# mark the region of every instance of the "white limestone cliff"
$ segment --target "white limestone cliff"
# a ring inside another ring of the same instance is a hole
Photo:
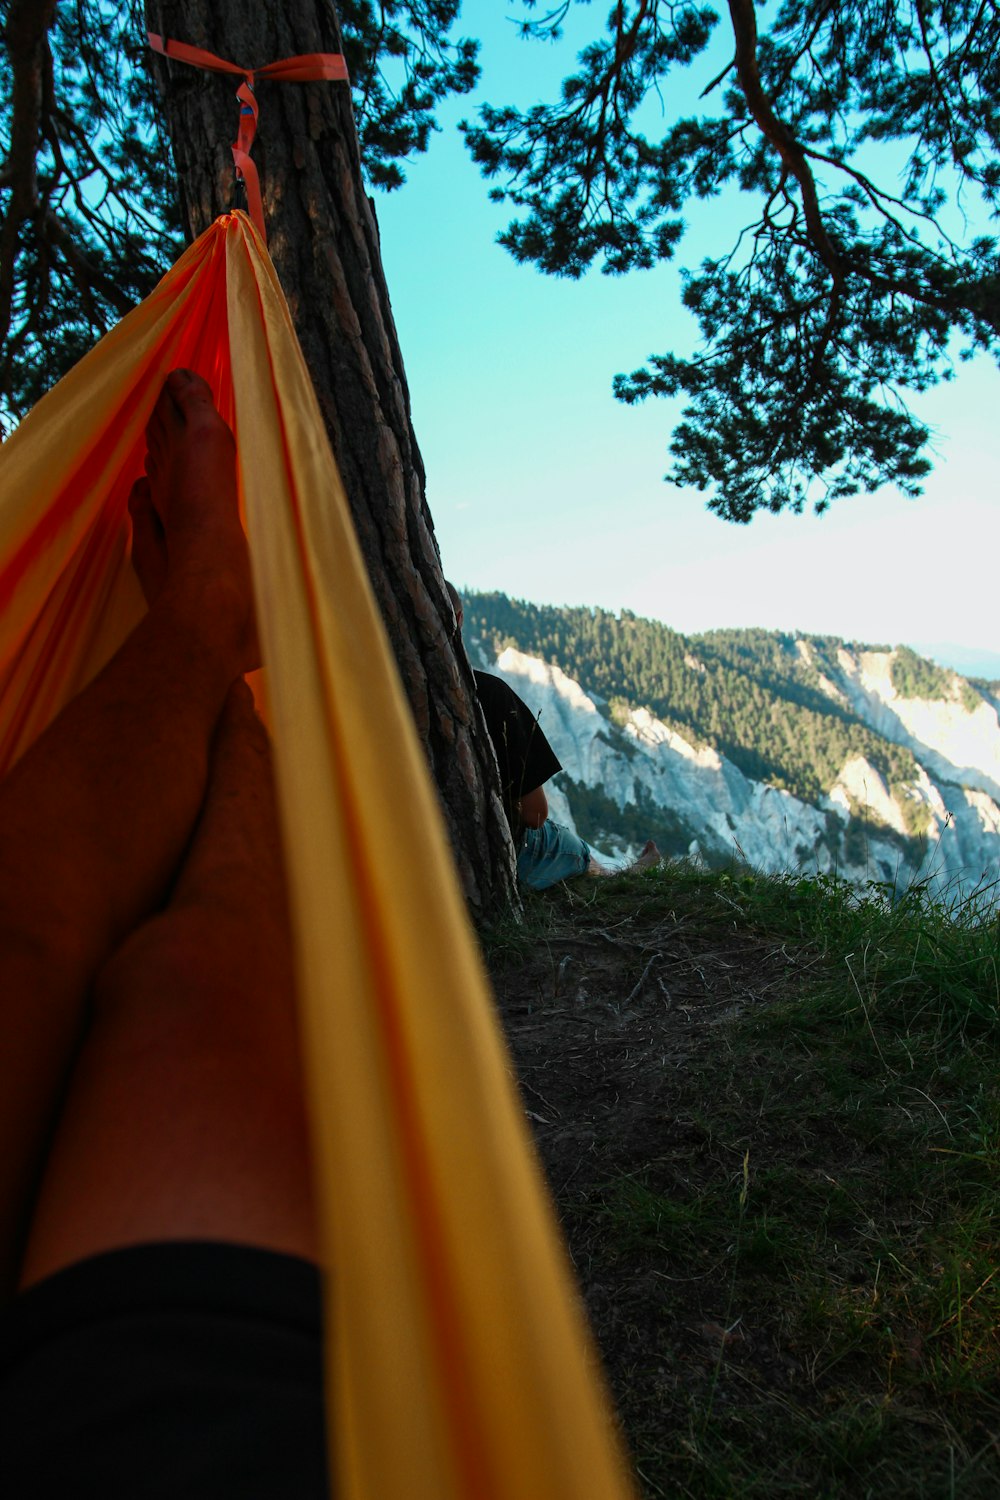
[[[884,738],[909,748],[931,774],[987,792],[993,799],[1000,799],[1000,722],[995,702],[982,697],[971,711],[963,700],[964,679],[952,673],[948,698],[932,700],[902,697],[891,680],[894,652],[839,650],[837,655],[840,678],[839,686],[852,710]]]
[[[877,732],[914,750],[918,773],[907,787],[889,786],[878,769],[860,755],[850,758],[819,806],[748,777],[715,748],[694,745],[643,708],[633,709],[622,723],[612,723],[603,704],[556,667],[508,647],[488,668],[504,678],[533,710],[569,778],[601,792],[620,810],[640,806],[652,820],[662,813],[683,836],[688,852],[714,861],[734,856],[770,873],[793,869],[832,871],[860,884],[872,879],[904,886],[914,879],[927,879],[933,890],[965,890],[1000,876],[1000,735],[995,704],[984,702],[969,712],[956,686],[954,698],[938,704],[898,697],[891,682],[891,652],[840,652],[836,683],[826,677],[823,690],[845,702]],[[552,816],[572,824],[572,799],[556,786],[548,788]],[[609,829],[603,852],[612,857],[626,853]],[[923,829],[922,841],[912,837],[914,827]]]

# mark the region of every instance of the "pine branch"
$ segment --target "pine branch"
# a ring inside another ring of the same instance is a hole
[[[121,318],[132,310],[133,302],[85,253],[57,215],[49,208],[39,215],[39,228],[47,242],[60,252],[82,291],[88,292],[96,290]]]
[[[763,89],[758,69],[756,11],[752,0],[728,0],[735,38],[737,75],[751,114],[762,133],[779,154],[784,168],[799,183],[809,237],[838,290],[843,287],[844,273],[840,258],[827,233],[819,203],[815,180],[802,147],[775,112]]]

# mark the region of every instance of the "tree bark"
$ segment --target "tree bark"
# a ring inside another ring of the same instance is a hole
[[[256,91],[261,112],[253,155],[261,176],[270,253],[285,292],[345,485],[365,560],[440,797],[470,910],[481,919],[515,898],[511,842],[497,792],[497,773],[465,652],[452,642],[453,616],[425,492],[424,470],[411,423],[409,396],[382,267],[375,212],[363,189],[349,86],[341,83],[296,84],[261,81]],[[331,0],[254,0],[146,0],[148,29],[250,68],[298,54],[341,51],[339,25]],[[231,143],[237,134],[237,79],[153,57],[173,147],[186,223],[193,237],[235,204]]]
[[[21,224],[38,211],[37,164],[48,41],[47,36],[55,15],[55,0],[14,0],[7,19],[5,38],[12,67],[12,122],[8,156],[5,162],[3,186],[10,189],[10,197],[0,219],[0,345],[6,338],[10,327],[15,291],[15,268]]]

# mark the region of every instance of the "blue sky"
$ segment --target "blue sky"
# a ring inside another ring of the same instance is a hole
[[[688,633],[727,625],[795,629],[876,642],[959,648],[958,665],[1000,676],[1000,658],[966,663],[959,653],[1000,651],[996,619],[996,557],[1000,531],[995,482],[1000,372],[987,358],[961,368],[955,381],[910,402],[934,431],[937,462],[922,499],[908,500],[892,489],[839,503],[823,516],[759,516],[747,527],[721,521],[705,510],[705,496],[664,484],[672,411],[664,400],[626,408],[610,394],[613,374],[638,367],[653,352],[690,346],[697,330],[678,302],[678,270],[739,226],[732,201],[692,207],[690,233],[673,264],[615,279],[593,272],[578,282],[555,279],[515,263],[494,241],[510,214],[488,202],[487,187],[466,152],[454,123],[474,113],[476,101],[528,103],[552,90],[566,69],[573,43],[556,48],[519,42],[507,7],[467,5],[465,27],[484,38],[482,83],[474,96],[447,106],[430,152],[410,165],[406,188],[377,200],[384,262],[411,392],[415,428],[428,473],[428,496],[447,573],[456,583],[544,602],[628,608]],[[696,90],[713,75],[709,62],[692,80]],[[582,19],[598,25],[604,12],[587,5]]]

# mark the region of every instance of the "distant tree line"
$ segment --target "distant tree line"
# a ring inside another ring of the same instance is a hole
[[[920,656],[909,647],[901,646],[896,649],[891,666],[891,677],[894,688],[901,697],[911,699],[916,698],[933,701],[948,701],[952,699],[955,679],[955,674]],[[981,696],[969,682],[963,681],[958,696],[966,710],[973,713],[981,701]]]

